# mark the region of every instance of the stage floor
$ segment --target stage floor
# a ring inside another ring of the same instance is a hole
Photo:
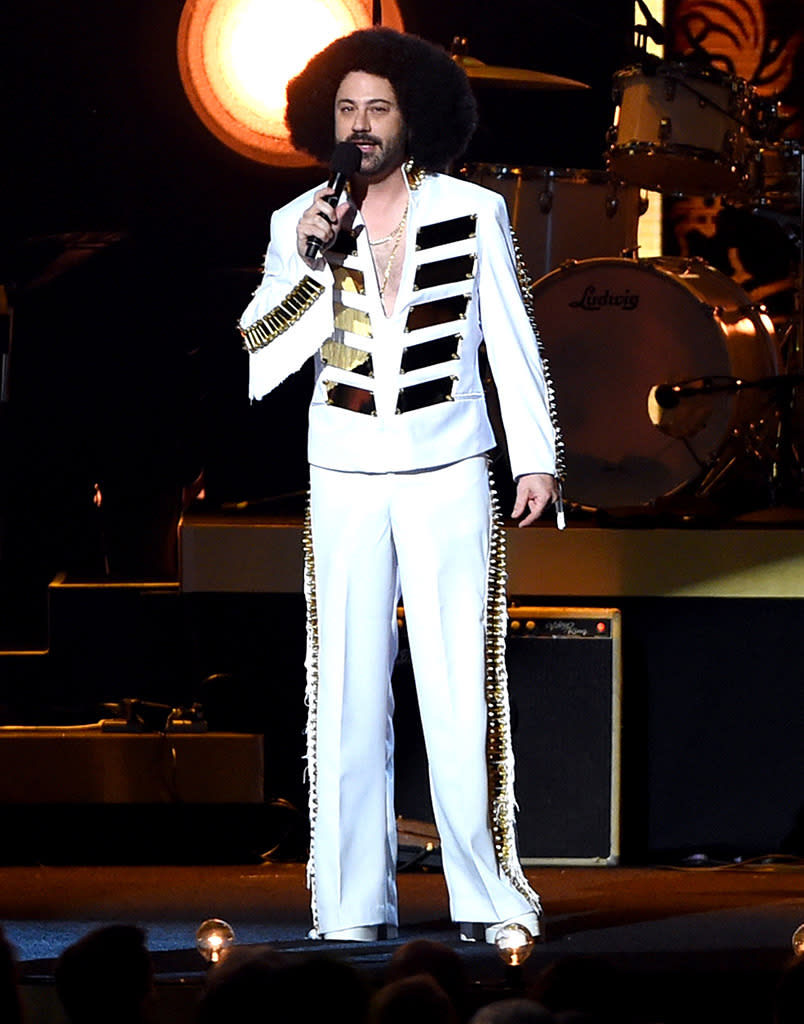
[[[504,989],[505,974],[491,947],[459,943],[450,924],[443,878],[438,869],[399,874],[401,929],[398,941],[366,945],[317,943],[307,939],[308,913],[303,864],[268,863],[244,866],[0,867],[0,919],[19,956],[29,1023],[61,1021],[52,984],[53,959],[67,945],[98,924],[113,921],[135,922],[146,929],[158,976],[162,1019],[174,1024],[191,1019],[193,1002],[202,984],[206,967],[194,948],[195,928],[207,917],[222,917],[231,924],[241,945],[273,945],[296,957],[325,950],[348,959],[377,979],[396,948],[408,940],[424,937],[453,944],[465,958],[473,982],[485,999]],[[804,868],[795,862],[777,862],[691,868],[530,868],[526,875],[544,899],[547,935],[525,967],[528,980],[554,961],[567,957],[602,956],[620,970],[637,1021],[750,1021],[754,1024],[769,1021],[772,993],[782,968],[792,957],[791,936],[804,919]]]

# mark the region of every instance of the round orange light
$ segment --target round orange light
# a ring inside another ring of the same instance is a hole
[[[260,162],[289,167],[309,166],[315,162],[310,156],[292,148],[284,122],[286,85],[305,65],[309,59],[336,38],[372,24],[372,0],[246,0],[187,0],[181,15],[177,44],[179,68],[184,89],[198,117],[218,139],[239,153]],[[383,0],[383,25],[403,30],[403,22],[395,0]]]

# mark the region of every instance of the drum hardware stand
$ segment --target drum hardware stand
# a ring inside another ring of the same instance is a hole
[[[802,265],[802,240],[804,236],[804,203],[798,218],[793,218],[771,210],[759,208],[752,211],[754,216],[773,220],[783,231],[788,241],[792,243],[796,251],[796,264],[794,306],[793,312],[789,317],[779,318],[779,323],[775,324],[782,367],[786,372],[797,373],[804,371],[804,356],[802,352],[802,345],[804,341],[804,305],[801,300],[804,295],[804,265]]]
[[[798,202],[797,216],[790,216],[760,207],[755,211],[758,215],[772,217],[795,247],[797,263],[794,309],[791,316],[777,328],[783,375],[755,383],[759,386],[767,385],[773,388],[773,400],[778,412],[777,427],[773,443],[774,455],[771,466],[769,484],[772,508],[800,500],[802,480],[802,455],[794,432],[795,414],[798,402],[798,391],[804,380],[804,264],[802,246],[804,239],[804,158],[799,150],[797,172]]]
[[[719,383],[713,378],[699,378],[700,384],[693,380],[675,385],[659,385],[655,390],[658,403],[666,408],[671,408],[683,399],[721,393],[736,393],[743,390],[758,388],[768,390],[772,397],[771,408],[777,412],[775,432],[769,437],[765,437],[756,425],[736,429],[704,467],[701,477],[691,485],[695,497],[709,497],[741,459],[747,455],[762,463],[769,458],[761,449],[770,441],[772,449],[767,480],[770,508],[795,502],[800,490],[802,465],[799,450],[793,439],[791,426],[797,388],[804,383],[804,374],[789,373],[750,381],[733,378],[720,379]],[[678,491],[683,491],[690,485],[685,483]],[[735,453],[734,444],[742,441]],[[749,437],[749,428],[754,436]]]
[[[666,39],[666,35],[664,27],[658,19],[652,14],[644,0],[636,0],[637,5],[646,21],[646,25],[634,25],[637,42],[637,49],[647,55],[647,40],[649,39],[659,46],[664,46]]]
[[[780,214],[775,218],[786,233],[789,240],[794,243],[797,253],[797,283],[793,316],[785,326],[780,344],[785,366],[788,372],[797,373],[804,371],[804,355],[801,350],[804,343],[804,264],[802,246],[804,239],[804,157],[800,150],[797,155],[798,159],[798,219],[787,218]]]

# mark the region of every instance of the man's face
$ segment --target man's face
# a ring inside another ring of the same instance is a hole
[[[400,167],[406,157],[406,129],[393,87],[387,79],[361,71],[352,71],[344,77],[335,96],[335,142],[354,142],[363,153],[359,174],[370,181],[379,181]]]

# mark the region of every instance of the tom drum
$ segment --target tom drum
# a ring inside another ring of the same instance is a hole
[[[617,72],[614,77],[615,116],[609,135],[610,147],[606,158],[609,171],[621,180],[646,188],[673,194],[703,195],[728,193],[736,190],[745,176],[754,105],[752,89],[744,80],[709,67],[693,66],[684,61],[662,62],[649,73],[642,67],[630,67]]]
[[[751,147],[751,159],[747,163],[747,176],[735,195],[729,194],[726,198],[730,204],[758,210],[766,210],[794,216],[799,219],[801,210],[802,182],[804,175],[804,166],[801,143],[796,140],[783,140]]]
[[[569,260],[608,256],[618,257],[636,248],[640,201],[639,189],[619,184],[604,171],[534,167],[512,167],[498,164],[476,163],[463,168],[462,176],[503,195],[530,274],[535,280]]]

